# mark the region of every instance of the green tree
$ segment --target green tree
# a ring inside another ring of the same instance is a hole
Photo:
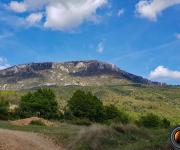
[[[141,117],[139,120],[139,124],[145,127],[159,127],[161,124],[161,118],[158,116],[154,114],[150,113],[146,114],[146,115]]]
[[[38,115],[37,116],[49,119],[52,118],[54,119],[57,118],[59,113],[58,108],[58,104],[55,99],[55,95],[53,91],[53,90],[45,88],[44,89],[40,89],[33,93],[30,92],[23,96],[22,96],[20,105],[19,109],[19,113],[21,117],[30,117],[34,115]]]
[[[72,97],[68,102],[68,107],[69,109],[75,117],[81,118],[85,118],[90,120],[93,121],[98,121],[96,122],[103,121],[104,119],[104,110],[103,103],[95,96],[91,94],[93,93],[89,93],[91,92],[86,93],[82,91],[79,90],[75,92]]]
[[[9,102],[4,100],[5,99],[0,99],[0,119],[6,120],[8,118],[9,110],[9,106],[10,108]]]
[[[105,113],[106,119],[107,120],[111,120],[115,122],[128,123],[129,121],[129,116],[125,113],[119,110],[118,109],[118,108],[113,105],[108,105],[110,106],[104,106]]]
[[[119,110],[113,105],[109,105],[111,106],[104,106],[105,111],[106,119],[112,119],[116,118],[119,114]]]

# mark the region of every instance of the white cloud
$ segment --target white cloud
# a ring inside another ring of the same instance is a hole
[[[43,16],[43,14],[41,13],[33,13],[29,15],[26,19],[26,21],[30,24],[34,24],[40,22]]]
[[[117,16],[119,17],[123,15],[125,11],[124,9],[119,9],[121,10],[118,10]]]
[[[2,57],[0,57],[0,70],[6,69],[7,68],[11,66],[7,63],[7,59]]]
[[[11,1],[9,5],[9,8],[15,12],[20,13],[25,12],[27,10],[27,6],[24,4],[26,3],[14,1]]]
[[[163,66],[158,66],[155,70],[150,73],[149,78],[152,79],[159,79],[157,80],[166,79],[176,79],[180,80],[180,71],[177,71],[171,70]]]
[[[55,29],[60,30],[68,30],[72,28],[77,27],[86,21],[93,21],[98,19],[97,14],[97,10],[108,4],[108,0],[25,0],[21,2],[16,1],[12,1],[9,5],[9,6],[13,11],[18,12],[22,12],[22,13],[26,11],[26,13],[32,12],[36,14],[39,12],[43,13],[45,18],[44,27],[47,28]],[[27,19],[31,22],[41,20],[41,16],[34,15],[32,16],[30,15]]]
[[[136,12],[140,17],[145,18],[146,18],[152,21],[156,21],[158,16],[159,14],[160,16],[161,12],[168,8],[178,4],[180,4],[180,0],[140,0],[136,6]]]
[[[102,42],[100,42],[97,47],[97,52],[99,53],[103,53],[104,51],[104,43]]]
[[[65,4],[61,3],[55,4],[57,5],[49,5],[46,10],[46,14],[47,16],[46,21],[44,25],[48,28],[53,28],[57,29],[64,30],[74,27],[76,27],[83,23],[83,21],[84,21],[93,16],[96,12],[97,8],[98,8],[104,5],[107,2],[104,0],[85,0],[87,1],[82,1],[79,3],[70,1],[66,1]]]

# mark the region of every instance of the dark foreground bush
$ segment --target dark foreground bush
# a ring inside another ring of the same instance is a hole
[[[70,109],[66,108],[64,111],[64,115],[63,115],[65,120],[71,120],[75,119],[75,117],[71,111]]]
[[[100,122],[104,120],[104,108],[102,102],[95,96],[91,94],[93,93],[86,93],[82,91],[79,90],[75,92],[72,97],[68,102],[68,111],[72,113],[72,115],[78,118],[82,118],[89,119],[91,121],[96,122]]]
[[[119,111],[114,105],[110,105],[108,106],[104,106],[105,114],[105,116],[107,120],[117,118],[115,117],[119,116]]]
[[[127,114],[123,112],[118,110],[114,105],[107,106],[103,106],[103,103],[95,96],[91,93],[86,93],[82,91],[79,90],[75,92],[72,97],[69,101],[68,103],[68,107],[65,111],[64,116],[65,119],[71,120],[75,118],[79,118],[89,120],[93,122],[103,122],[107,124],[111,124],[113,122],[119,122],[124,123],[124,124],[129,122],[129,118]]]
[[[58,104],[55,99],[55,95],[53,91],[50,89],[40,89],[33,93],[30,92],[25,95],[21,98],[21,100],[19,108],[18,113],[20,117],[27,117],[36,116],[48,119],[56,119],[61,116],[58,110]]]
[[[150,113],[146,115],[141,117],[142,118],[140,118],[138,123],[143,126],[146,127],[159,127],[161,123],[161,121],[159,117],[158,116],[151,113]]]
[[[86,119],[74,118],[73,121],[72,119],[70,123],[77,125],[81,125],[90,126],[92,124],[90,120]]]
[[[151,127],[149,128],[153,127],[151,128],[156,127],[161,127],[163,124],[163,128],[164,126],[168,126],[168,120],[163,120],[165,121],[161,120],[161,118],[160,117],[154,114],[150,113],[146,115],[141,117],[140,118],[138,122],[139,125],[146,127]]]
[[[113,119],[113,122],[118,123],[126,124],[129,123],[130,120],[129,115],[122,111],[119,111],[119,113],[117,117]]]
[[[113,122],[117,122],[125,124],[129,122],[129,116],[124,112],[117,109],[118,108],[113,105],[109,105],[111,106],[106,106],[104,107],[105,113],[105,119],[107,120],[106,122],[110,124]]]
[[[165,117],[162,121],[162,127],[167,128],[169,128],[171,125],[170,121],[167,119]]]
[[[0,101],[0,119],[4,120],[8,119],[9,111],[9,106],[10,108],[9,102],[2,99]]]

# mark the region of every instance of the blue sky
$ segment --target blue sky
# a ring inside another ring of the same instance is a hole
[[[5,0],[1,0],[0,5],[0,68],[2,69],[12,65],[33,62],[55,61],[84,60],[95,59],[112,63],[127,71],[153,80],[166,82],[172,84],[180,84],[180,0],[68,0],[21,0],[17,1]]]

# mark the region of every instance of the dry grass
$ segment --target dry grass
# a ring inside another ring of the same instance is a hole
[[[115,134],[116,132],[111,128],[107,126],[99,125],[93,125],[87,128],[82,129],[79,134],[77,138],[77,139],[67,148],[71,150],[82,149],[91,149],[95,150],[104,149],[102,148],[105,142],[110,143],[112,142],[112,147],[115,140]]]
[[[124,133],[136,131],[138,130],[138,127],[136,125],[132,124],[125,124],[127,125],[121,124],[113,124],[111,125],[112,127],[113,128],[117,131],[121,133]]]
[[[25,126],[30,124],[34,121],[36,121],[43,122],[41,123],[47,126],[51,126],[55,124],[54,123],[50,121],[40,118],[36,117],[33,117],[29,118],[23,119],[12,121],[9,122],[13,125],[21,126]]]
[[[65,149],[59,146],[60,145],[55,145],[52,140],[46,137],[36,133],[25,132],[21,131],[17,131],[4,129],[0,129],[0,150],[63,150]]]

